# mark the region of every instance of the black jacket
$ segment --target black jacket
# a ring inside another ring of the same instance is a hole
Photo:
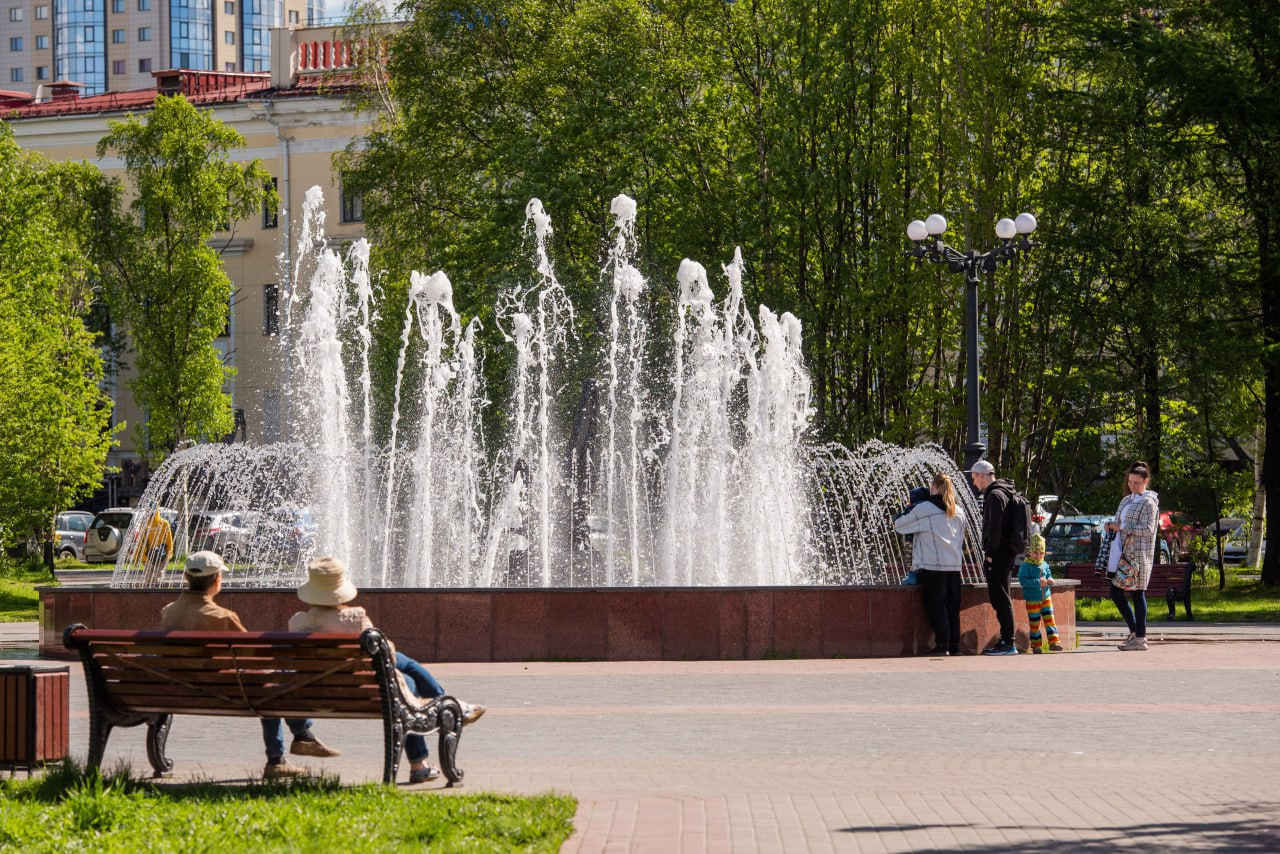
[[[1007,517],[1008,507],[1016,488],[1012,481],[1005,479],[997,479],[983,491],[982,511],[983,519],[983,532],[982,541],[984,554],[989,557],[998,553],[1016,551],[1009,545]]]

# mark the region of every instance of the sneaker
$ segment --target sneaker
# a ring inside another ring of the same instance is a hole
[[[463,723],[466,725],[472,724],[485,714],[487,707],[481,704],[477,704],[461,703],[463,718]]]
[[[306,774],[305,769],[290,764],[282,758],[274,762],[269,760],[264,767],[262,777],[269,780],[278,779],[295,778]]]
[[[934,646],[927,655],[934,657],[941,656],[947,656],[948,652],[947,648],[942,646]]]
[[[1126,639],[1119,644],[1117,648],[1124,649],[1129,644],[1136,638],[1136,634],[1132,633],[1127,635]]]
[[[411,770],[409,778],[410,784],[418,784],[435,780],[439,777],[441,772],[436,768],[430,765],[427,765],[419,769],[415,769]]]
[[[1122,651],[1146,651],[1148,648],[1146,638],[1134,635],[1122,645],[1118,648]]]
[[[338,749],[329,747],[313,736],[309,738],[296,738],[291,742],[290,754],[324,758],[340,756],[343,752]]]
[[[1059,642],[1054,642],[1049,644],[1049,650],[1052,652],[1060,652],[1064,650],[1063,646]]]
[[[1030,651],[1034,654],[1044,654],[1044,649],[1040,646],[1033,646]]]
[[[1012,641],[1007,641],[1003,640],[983,651],[983,655],[1014,655],[1018,654],[1017,648]]]

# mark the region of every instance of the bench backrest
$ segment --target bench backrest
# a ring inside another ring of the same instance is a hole
[[[362,644],[361,634],[93,630],[74,625],[63,635],[66,647],[79,651],[97,696],[121,712],[287,717],[374,718],[382,717],[381,691],[377,658],[386,656],[385,643]]]
[[[1168,589],[1184,593],[1189,583],[1191,564],[1157,564],[1153,565],[1147,590],[1154,595],[1163,596]],[[1073,563],[1066,566],[1066,578],[1076,580],[1080,582],[1076,592],[1077,597],[1094,598],[1109,598],[1111,583],[1103,576],[1096,575],[1094,563]]]

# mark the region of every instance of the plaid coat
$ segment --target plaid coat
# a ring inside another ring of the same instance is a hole
[[[1127,562],[1138,571],[1139,583],[1137,589],[1146,590],[1151,574],[1160,514],[1157,493],[1150,489],[1140,494],[1128,494],[1120,503],[1115,519],[1120,523],[1123,535],[1123,555]]]

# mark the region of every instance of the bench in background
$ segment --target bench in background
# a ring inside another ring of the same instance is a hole
[[[1153,566],[1147,590],[1148,596],[1163,596],[1167,603],[1171,620],[1176,618],[1176,602],[1181,598],[1188,621],[1194,619],[1191,606],[1191,579],[1194,565],[1190,562],[1183,564],[1157,564]],[[1066,578],[1080,581],[1076,593],[1077,597],[1096,598],[1110,598],[1111,583],[1104,576],[1096,575],[1094,563],[1074,563],[1066,565]]]

